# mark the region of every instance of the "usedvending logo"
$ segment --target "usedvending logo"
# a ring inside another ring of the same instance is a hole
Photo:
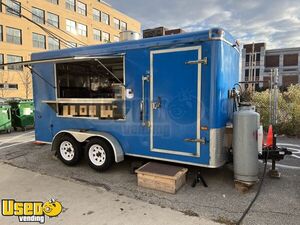
[[[11,216],[15,216],[19,218],[19,222],[39,222],[40,224],[44,224],[47,215],[49,218],[56,217],[62,212],[62,205],[60,202],[53,199],[49,200],[50,201],[44,202],[16,201],[12,199],[3,199],[1,203],[1,211],[2,215],[7,217]]]

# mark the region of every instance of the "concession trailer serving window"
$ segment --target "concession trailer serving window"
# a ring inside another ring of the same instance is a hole
[[[105,58],[95,58],[59,63],[56,64],[57,102],[57,111],[59,116],[93,118],[112,120],[120,120],[125,119],[125,102],[124,71],[124,57],[107,57]]]

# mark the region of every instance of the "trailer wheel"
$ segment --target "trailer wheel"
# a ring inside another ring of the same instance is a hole
[[[107,142],[102,139],[98,138],[92,138],[87,144],[85,148],[85,152],[86,158],[90,167],[98,171],[104,171],[106,170],[112,165],[113,161],[114,154],[113,153],[112,148]]]
[[[60,160],[65,164],[69,166],[73,166],[77,164],[79,162],[81,153],[80,148],[81,147],[79,143],[71,136],[67,135],[63,135],[59,140],[58,139],[56,145],[58,149],[57,150],[57,155]]]

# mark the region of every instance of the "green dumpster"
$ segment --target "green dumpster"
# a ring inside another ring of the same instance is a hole
[[[10,100],[9,103],[11,107],[12,121],[12,128],[13,126],[14,130],[17,130],[17,128],[21,128],[24,132],[28,127],[33,127],[34,125],[34,105],[32,100]]]
[[[0,103],[0,132],[4,132],[2,131],[9,133],[11,132],[12,125],[11,116],[11,106],[3,103]]]

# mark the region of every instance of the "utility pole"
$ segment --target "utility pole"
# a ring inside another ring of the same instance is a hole
[[[277,125],[278,119],[277,113],[278,109],[278,94],[279,88],[278,90],[279,74],[278,69],[277,67],[274,71],[274,101],[273,122],[274,125]]]
[[[248,82],[249,80],[249,86],[248,86],[250,91],[252,92],[256,89],[252,88],[255,87],[254,80],[255,82],[255,70],[254,70],[256,63],[256,57],[255,48],[255,44],[253,41],[252,45],[252,49],[249,56],[249,77]]]
[[[278,68],[274,69],[271,69],[270,78],[270,98],[269,96],[270,112],[269,121],[273,126],[277,125],[278,119],[277,115],[278,107],[278,97],[279,91],[278,87],[279,79],[279,72]]]

